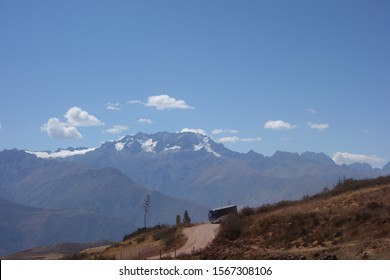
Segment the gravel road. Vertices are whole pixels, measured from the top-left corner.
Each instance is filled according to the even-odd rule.
[[[177,250],[176,253],[177,256],[181,254],[191,254],[195,250],[203,249],[216,237],[218,230],[220,224],[215,224],[205,223],[207,224],[202,224],[187,228],[183,229],[183,234],[185,234],[187,238],[187,241],[184,246]],[[171,252],[163,255],[162,257],[174,257],[176,252]],[[160,257],[156,256],[149,259],[156,259]]]
[[[183,247],[177,250],[177,254],[185,254],[190,253],[194,250],[202,249],[206,247],[216,236],[219,224],[212,224],[206,223],[208,224],[202,224],[192,227],[184,229],[183,233],[187,236],[188,240]]]

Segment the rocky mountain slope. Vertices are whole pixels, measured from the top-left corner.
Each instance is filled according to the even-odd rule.
[[[2,209],[0,216],[2,223],[1,234],[4,242],[0,243],[0,247],[3,251],[8,253],[13,250],[25,249],[32,246],[68,241],[79,242],[89,242],[98,239],[108,239],[117,240],[138,227],[143,226],[144,213],[142,206],[145,197],[150,194],[152,200],[150,210],[147,215],[147,225],[162,224],[173,224],[177,214],[182,214],[186,209],[194,221],[202,221],[207,219],[207,209],[192,202],[173,198],[155,191],[151,191],[134,182],[119,171],[113,168],[96,169],[72,162],[61,162],[42,159],[22,151],[12,150],[0,152],[0,198],[0,205]],[[30,224],[37,228],[37,237],[32,237],[22,233],[18,238],[19,245],[11,241],[15,232],[28,232]],[[18,216],[12,215],[19,212]],[[80,229],[78,234],[76,228]]]
[[[158,132],[154,134],[140,133],[123,137],[119,140],[106,142],[97,148],[70,148],[53,152],[29,152],[14,150],[0,152],[0,196],[3,207],[1,218],[10,235],[21,227],[8,218],[13,208],[29,207],[20,212],[28,216],[32,207],[44,212],[41,216],[51,216],[44,211],[66,211],[55,213],[64,224],[81,222],[86,215],[92,220],[100,221],[101,229],[93,238],[105,239],[114,237],[143,225],[143,214],[142,203],[149,193],[152,198],[152,206],[147,216],[148,225],[175,223],[175,216],[188,210],[193,222],[206,220],[208,209],[229,204],[236,204],[240,207],[260,205],[288,199],[299,199],[306,195],[311,195],[333,186],[343,178],[368,178],[390,174],[389,163],[383,169],[373,168],[366,164],[338,165],[329,157],[324,154],[308,152],[301,154],[277,151],[272,157],[266,157],[253,151],[243,154],[232,151],[203,134]],[[40,224],[43,231],[49,230],[50,223],[43,220],[34,222]],[[108,226],[107,217],[116,219],[116,226]],[[58,230],[67,233],[72,228],[58,225]],[[82,237],[75,242],[86,242]],[[61,237],[52,242],[62,242]],[[53,233],[54,237],[63,233]],[[110,233],[106,228],[113,228]]]
[[[25,206],[0,198],[0,255],[6,255],[13,252],[22,250],[33,247],[38,246],[62,242],[90,242],[102,239],[117,240],[121,239],[126,232],[134,230],[136,228],[125,220],[104,215],[100,213],[84,209],[47,209]]]
[[[140,133],[105,143],[99,147],[82,155],[69,156],[65,159],[91,165],[97,168],[114,167],[130,177],[136,182],[149,188],[169,195],[194,201],[210,208],[225,205],[229,202],[242,206],[263,204],[284,199],[296,199],[319,192],[325,187],[331,187],[344,177],[359,178],[375,177],[387,174],[387,169],[376,169],[366,165],[359,164],[338,166],[332,159],[324,154],[308,152],[301,154],[277,151],[272,157],[266,157],[253,151],[243,154],[232,151],[205,135],[192,133],[173,133],[161,132],[154,134],[148,134]]]

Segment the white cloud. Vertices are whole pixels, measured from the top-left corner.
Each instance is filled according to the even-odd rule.
[[[238,132],[237,130],[227,129],[216,129],[211,132],[213,133],[211,134],[216,135],[224,133],[228,133],[237,134]]]
[[[183,100],[177,100],[167,95],[160,95],[156,96],[149,96],[145,105],[148,107],[154,107],[158,109],[158,110],[175,109],[192,109],[194,108],[188,105],[187,105],[185,101]]]
[[[217,142],[224,143],[235,143],[241,140],[240,139],[240,138],[236,136],[230,136],[226,137],[223,137],[217,140]]]
[[[113,127],[106,130],[106,132],[110,133],[111,134],[119,134],[129,129],[128,128],[128,127],[124,125],[114,125]]]
[[[314,114],[316,114],[316,110],[312,108],[308,108],[307,110],[306,108],[306,112]]]
[[[104,125],[104,123],[100,122],[96,117],[83,110],[78,107],[74,106],[68,110],[64,116],[67,120],[67,122],[62,122],[56,118],[50,118],[45,124],[41,126],[41,131],[47,132],[48,136],[52,138],[61,139],[67,139],[78,140],[82,138],[81,134],[76,127],[79,126],[89,126]]]
[[[194,129],[188,128],[184,128],[179,132],[184,133],[188,132],[190,133],[194,133],[198,134],[207,135],[207,133],[202,129]]]
[[[41,127],[41,131],[46,131],[49,137],[59,139],[65,139],[78,140],[82,138],[82,136],[76,127],[69,125],[71,124],[61,122],[56,118],[50,118],[46,124],[45,124]]]
[[[344,152],[337,152],[333,154],[332,158],[335,163],[340,164],[350,164],[358,162],[363,163],[367,163],[375,167],[377,167],[381,165],[385,162],[385,160],[375,155],[371,155],[355,154]]]
[[[126,103],[128,104],[132,104],[130,105],[135,104],[147,105],[143,102],[138,100],[131,100]]]
[[[194,107],[190,106],[183,100],[178,100],[168,95],[155,95],[157,96],[152,96],[148,97],[147,101],[145,102],[138,100],[131,100],[126,103],[131,104],[139,104],[143,105],[147,107],[154,107],[158,110],[177,109],[194,109]]]
[[[266,122],[264,126],[264,128],[268,129],[277,130],[290,130],[296,128],[296,125],[293,125],[289,123],[285,122],[281,120],[277,120],[275,121],[269,120],[271,121]]]
[[[257,142],[262,140],[262,138],[261,137],[249,138],[240,138],[236,136],[226,136],[228,137],[223,137],[217,140],[217,142],[224,143],[229,143],[246,142]]]
[[[153,124],[154,122],[150,119],[144,118],[140,118],[138,121],[139,123],[144,124]]]
[[[78,107],[74,106],[75,107],[70,108],[64,116],[71,125],[76,126],[92,126],[103,125],[103,123],[98,120],[95,116],[89,114],[88,112],[84,111]]]
[[[312,129],[316,129],[320,131],[321,132],[328,128],[329,128],[329,124],[325,123],[323,124],[319,124],[308,122],[307,123],[308,127],[310,127]]]
[[[121,108],[122,104],[121,104],[117,102],[118,103],[107,103],[106,105],[106,109],[111,110],[121,110]]]
[[[262,141],[262,138],[260,137],[257,137],[253,138],[241,138],[241,141],[244,142],[255,142]]]

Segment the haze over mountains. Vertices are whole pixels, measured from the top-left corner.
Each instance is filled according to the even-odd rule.
[[[145,197],[151,193],[152,203],[147,218],[147,225],[174,223],[176,215],[188,210],[194,221],[206,220],[207,214],[207,208],[188,201],[173,198],[155,191],[151,191],[135,183],[119,171],[113,168],[96,169],[75,163],[41,159],[23,151],[12,150],[0,152],[0,204],[2,210],[0,214],[0,224],[1,234],[0,245],[1,255],[35,246],[61,242],[89,242],[101,239],[119,240],[126,234],[143,225],[143,213],[142,204]]]
[[[0,208],[1,212],[0,217],[0,255],[4,255],[29,248],[47,244],[62,243],[72,240],[83,243],[93,240],[99,240],[103,237],[107,239],[116,240],[120,239],[123,235],[124,230],[134,228],[130,223],[120,219],[104,215],[100,213],[85,209],[48,209],[26,206],[0,198]]]
[[[331,187],[340,179],[344,177],[361,178],[381,176],[390,172],[390,163],[382,169],[373,168],[366,164],[355,163],[349,166],[345,165],[339,166],[329,157],[321,153],[306,152],[301,154],[277,151],[272,157],[266,157],[253,151],[244,154],[231,151],[221,144],[215,142],[209,137],[205,135],[192,133],[174,133],[160,132],[152,135],[141,133],[124,137],[119,140],[107,142],[98,148],[81,155],[65,158],[76,162],[91,165],[97,168],[113,167],[121,171],[136,182],[145,186],[150,189],[181,198],[189,199],[211,208],[226,204],[230,202],[242,206],[255,206],[284,199],[293,199],[319,192],[325,187]]]
[[[231,151],[221,144],[214,142],[209,136],[189,132],[177,133],[160,132],[155,134],[140,133],[123,137],[119,140],[106,142],[97,148],[73,148],[51,152],[29,152],[14,150],[6,150],[0,153],[0,228],[2,237],[0,241],[0,254],[5,254],[30,247],[59,242],[87,242],[103,239],[117,240],[138,227],[143,226],[143,214],[142,203],[147,194],[151,194],[152,202],[148,218],[148,225],[163,223],[174,224],[176,215],[188,210],[193,221],[203,221],[207,219],[207,209],[231,203],[241,206],[256,206],[284,199],[294,199],[319,192],[325,187],[331,188],[339,179],[345,177],[361,178],[382,176],[390,173],[390,163],[382,169],[374,168],[366,164],[338,165],[327,155],[308,152],[300,154],[279,151],[269,158],[252,151],[244,154]]]

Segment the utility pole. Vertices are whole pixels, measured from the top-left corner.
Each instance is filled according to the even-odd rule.
[[[146,220],[147,214],[150,208],[151,202],[151,195],[149,194],[145,197],[143,205],[144,213],[144,228],[146,228]]]

